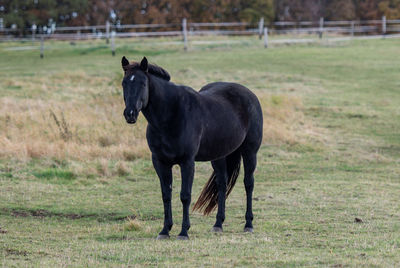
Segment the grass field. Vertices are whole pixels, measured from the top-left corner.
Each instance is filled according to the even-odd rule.
[[[109,48],[101,41],[83,41],[72,45],[66,42],[48,42],[44,60],[40,59],[37,50],[30,49],[31,43],[0,43],[0,267],[29,266],[43,267],[66,266],[241,266],[277,266],[281,267],[302,266],[347,267],[364,266],[395,267],[400,261],[400,39],[371,40],[286,46],[263,49],[259,41],[212,45],[194,46],[184,54],[181,46],[166,39],[118,41],[117,57],[111,57]],[[254,91],[260,98],[264,113],[264,141],[259,154],[254,196],[255,234],[244,233],[245,191],[240,179],[228,200],[224,233],[218,236],[210,232],[216,214],[207,217],[192,212],[189,242],[174,239],[180,230],[181,216],[179,168],[174,169],[173,202],[174,227],[169,241],[156,241],[155,237],[162,227],[163,213],[159,183],[151,164],[144,134],[146,123],[142,115],[136,125],[127,125],[122,115],[124,107],[120,83],[122,76],[120,60],[124,54],[131,60],[139,60],[144,56],[168,70],[174,82],[189,85],[197,89],[207,83],[221,80],[242,83]],[[197,163],[192,200],[196,200],[211,171],[210,163]]]

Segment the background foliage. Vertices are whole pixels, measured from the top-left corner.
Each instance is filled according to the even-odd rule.
[[[93,25],[104,24],[107,19],[116,24],[163,23],[179,23],[185,16],[189,21],[204,22],[233,21],[242,21],[257,22],[261,16],[268,22],[276,20],[317,20],[320,16],[330,20],[380,19],[385,14],[389,20],[400,18],[400,0],[300,0],[252,0],[248,1],[242,0],[217,0],[213,1],[199,0],[122,0],[118,1],[106,0],[2,0],[0,6],[0,17],[4,18],[5,27],[9,27],[14,24],[19,28],[29,27],[33,24],[46,25],[55,22],[59,25]]]

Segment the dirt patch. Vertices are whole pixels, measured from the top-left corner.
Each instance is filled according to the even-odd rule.
[[[87,214],[65,213],[53,212],[42,209],[35,210],[21,209],[3,209],[0,213],[10,215],[16,217],[34,217],[41,218],[54,217],[65,218],[75,220],[85,218],[90,218],[95,219],[99,221],[120,221],[124,220],[128,218],[135,218],[137,215],[121,215],[116,213],[96,214]]]
[[[363,223],[363,220],[360,218],[356,217],[354,220],[354,222],[359,223]]]
[[[28,255],[28,252],[26,251],[22,251],[15,249],[6,248],[5,250],[6,254],[7,255],[11,255],[26,256]]]

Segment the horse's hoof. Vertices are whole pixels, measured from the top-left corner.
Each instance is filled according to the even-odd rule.
[[[178,237],[177,235],[177,240],[189,240],[189,238],[190,237],[186,236],[179,235]]]
[[[217,233],[222,233],[223,231],[222,227],[216,227],[214,226],[211,231]]]
[[[168,239],[171,237],[169,235],[159,234],[156,239],[157,240],[163,240]]]
[[[245,227],[244,230],[244,232],[253,233],[254,232],[253,228],[249,227]]]

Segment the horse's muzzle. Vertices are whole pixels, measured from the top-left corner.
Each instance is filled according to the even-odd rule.
[[[131,109],[125,109],[124,112],[124,116],[126,120],[126,121],[128,124],[132,124],[136,123],[137,118],[138,114],[138,112]]]

